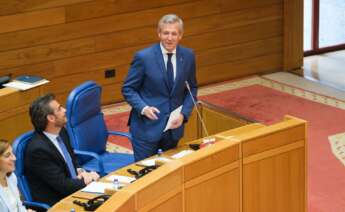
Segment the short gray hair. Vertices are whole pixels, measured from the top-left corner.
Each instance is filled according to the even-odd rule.
[[[179,27],[179,30],[182,35],[183,31],[183,22],[181,18],[174,14],[169,14],[165,15],[160,19],[158,23],[158,27],[157,29],[158,33],[160,32],[164,24],[171,24],[178,23]]]

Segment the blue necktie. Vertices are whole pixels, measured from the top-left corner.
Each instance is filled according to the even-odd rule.
[[[174,82],[174,78],[173,65],[171,60],[173,53],[167,53],[168,57],[167,64],[167,70],[168,82],[168,86],[170,90],[170,92],[173,88]]]
[[[76,178],[77,177],[76,174],[75,168],[73,164],[72,159],[62,139],[59,135],[57,138],[56,138],[61,149],[63,153],[65,161],[68,167],[68,169],[72,178]]]

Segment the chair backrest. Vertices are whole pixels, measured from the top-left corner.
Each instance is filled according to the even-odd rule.
[[[15,173],[17,177],[18,181],[18,186],[21,193],[26,201],[32,201],[32,198],[27,180],[24,174],[24,158],[25,150],[27,146],[28,142],[29,142],[33,135],[33,134],[32,130],[16,138],[13,143],[13,151],[17,159],[15,164],[16,166]]]
[[[73,89],[69,96],[68,96],[66,105],[67,129],[69,133],[72,147],[77,150],[89,151],[94,152],[98,154],[103,154],[106,150],[106,144],[108,136],[107,129],[105,125],[103,114],[101,111],[101,94],[102,90],[100,86],[93,81],[88,81]]]

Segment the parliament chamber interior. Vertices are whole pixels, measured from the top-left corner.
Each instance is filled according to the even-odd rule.
[[[96,170],[100,177],[42,210],[53,211],[180,211],[283,212],[314,212],[343,211],[345,191],[342,187],[345,183],[345,124],[343,119],[345,112],[344,76],[343,71],[344,51],[326,53],[321,50],[313,55],[304,51],[304,26],[305,0],[177,0],[166,1],[158,0],[28,0],[2,2],[0,9],[0,81],[1,85],[0,94],[0,138],[11,143],[16,159],[15,166],[21,200],[26,207],[26,202],[35,202],[35,197],[30,192],[30,187],[21,185],[31,178],[24,175],[29,172],[23,165],[26,156],[18,143],[29,141],[34,130],[29,113],[30,104],[40,96],[53,93],[56,99],[66,110],[68,130],[74,152],[82,163],[94,156],[79,156],[85,150],[82,143],[74,142],[80,138],[90,141],[92,129],[78,130],[85,117],[96,110],[100,121],[91,128],[100,128],[110,133],[98,140],[94,139],[89,151],[102,151],[106,154],[117,154],[117,161],[103,162],[117,164],[115,169],[109,170],[98,161],[100,168]],[[195,73],[198,89],[195,100],[186,79],[182,84],[184,95],[191,99],[193,109],[184,127],[183,135],[176,147],[139,161],[133,161],[134,150],[128,124],[136,114],[127,100],[135,97],[122,95],[130,77],[129,70],[136,66],[135,58],[140,56],[137,52],[163,40],[158,23],[161,17],[167,14],[176,14],[183,19],[183,35],[178,45],[192,49],[195,56]],[[24,75],[40,82],[13,87]],[[187,59],[176,56],[175,64],[188,64]],[[154,91],[158,93],[163,89],[157,86]],[[123,132],[113,136],[110,131]],[[95,89],[88,94],[87,89]],[[88,171],[88,166],[82,166]]]

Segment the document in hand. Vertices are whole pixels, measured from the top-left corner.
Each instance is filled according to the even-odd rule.
[[[164,130],[164,132],[170,129],[172,125],[172,122],[178,117],[181,112],[182,108],[182,105],[180,106],[170,113],[170,115],[166,126]]]

